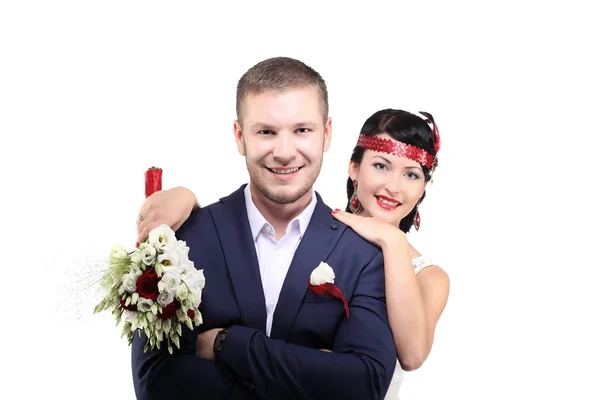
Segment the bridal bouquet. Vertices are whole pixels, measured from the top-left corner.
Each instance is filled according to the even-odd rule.
[[[168,225],[161,225],[150,232],[148,239],[132,252],[128,252],[120,245],[113,246],[109,258],[109,267],[99,283],[106,293],[103,299],[94,309],[95,313],[109,309],[115,317],[118,325],[124,319],[122,335],[127,337],[130,345],[136,330],[143,331],[149,339],[143,351],[160,347],[162,342],[166,340],[168,351],[172,354],[174,345],[178,348],[183,324],[192,329],[203,322],[199,307],[205,282],[203,270],[197,270],[188,257],[189,249],[184,241],[177,240],[174,233]]]

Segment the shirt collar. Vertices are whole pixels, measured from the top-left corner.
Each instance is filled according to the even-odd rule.
[[[267,225],[274,232],[273,228],[256,207],[252,199],[250,188],[251,182],[245,186],[244,192],[247,214],[252,234],[253,239],[255,242],[262,229]],[[311,200],[308,206],[296,217],[287,226],[286,233],[291,229],[299,229],[300,237],[304,235],[311,219],[317,203],[317,198],[314,189],[311,189]]]

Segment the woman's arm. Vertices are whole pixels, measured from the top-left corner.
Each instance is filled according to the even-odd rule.
[[[419,368],[427,358],[432,348],[436,325],[445,307],[449,293],[449,279],[446,273],[438,266],[430,266],[415,276],[412,260],[418,253],[408,242],[405,234],[401,230],[388,231],[380,243],[384,258],[386,297],[388,315],[394,338],[399,361],[403,369],[407,371]]]
[[[409,371],[419,368],[427,358],[432,348],[436,325],[445,307],[449,292],[449,280],[447,275],[439,266],[430,266],[415,276],[412,259],[420,255],[408,242],[406,235],[396,227],[374,218],[359,216],[342,211],[334,210],[333,216],[350,227],[365,239],[382,248],[384,259],[386,301],[388,317],[392,330],[398,358],[403,369]]]
[[[136,222],[138,237],[137,241],[141,243],[147,238],[150,231],[162,224],[167,224],[176,232],[189,217],[192,211],[200,207],[196,197],[192,191],[184,187],[176,187],[171,189],[156,192],[147,198],[140,209],[138,218]],[[143,218],[141,221],[139,215]]]

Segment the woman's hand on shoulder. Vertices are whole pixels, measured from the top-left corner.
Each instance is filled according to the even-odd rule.
[[[379,247],[383,247],[387,245],[397,245],[398,241],[407,240],[405,234],[399,228],[376,218],[370,217],[366,217],[346,212],[342,210],[337,209],[332,211],[333,217],[345,224],[366,240]]]
[[[176,187],[171,189],[156,192],[147,198],[140,209],[136,225],[137,223],[138,242],[141,243],[147,238],[150,231],[163,224],[167,224],[172,230],[177,231],[188,218],[197,204],[196,197],[192,191],[184,187]]]

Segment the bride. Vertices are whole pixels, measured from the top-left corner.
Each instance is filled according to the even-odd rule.
[[[431,114],[423,113],[426,119],[402,110],[385,109],[377,112],[367,119],[363,126],[350,160],[347,186],[348,204],[345,211],[337,209],[332,212],[335,218],[347,225],[364,238],[382,249],[384,260],[386,300],[389,320],[396,348],[398,361],[392,382],[386,396],[386,400],[398,399],[403,372],[418,369],[427,358],[432,348],[436,325],[446,305],[449,293],[449,279],[444,270],[419,253],[407,240],[406,233],[414,226],[418,231],[420,224],[419,205],[425,197],[425,188],[437,165],[437,153],[440,145],[438,129]],[[138,219],[138,242],[145,240],[150,230],[165,222],[176,231],[183,224],[197,204],[196,196],[186,188],[178,187],[169,190],[157,192],[146,199],[141,208]]]

